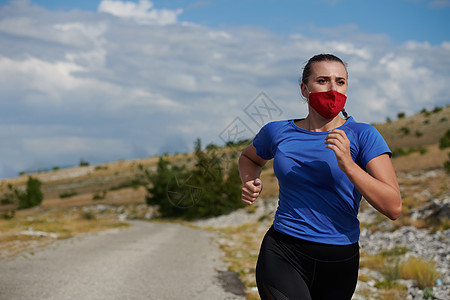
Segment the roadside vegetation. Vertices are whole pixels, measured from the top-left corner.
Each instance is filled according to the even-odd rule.
[[[194,160],[191,167],[185,164],[172,163],[160,156],[155,172],[141,167],[144,174],[141,178],[141,182],[148,182],[146,201],[148,205],[158,205],[160,216],[167,218],[182,218],[187,220],[217,216],[228,213],[244,206],[240,200],[240,192],[241,182],[238,169],[237,160],[238,153],[229,147],[223,149],[210,145],[202,150],[200,138],[195,142]]]
[[[132,206],[143,205],[155,207],[152,219],[186,222],[198,218],[205,218],[228,213],[243,206],[240,201],[240,181],[236,164],[239,153],[251,141],[245,141],[220,147],[211,144],[202,149],[200,140],[196,140],[194,152],[159,156],[131,161],[120,161],[94,166],[81,159],[79,166],[67,169],[55,167],[50,171],[31,174],[22,173],[19,177],[0,180],[0,257],[19,253],[24,250],[82,233],[128,226],[118,215],[108,214],[103,215],[82,208],[101,205],[120,206],[127,207],[120,211],[133,210]],[[403,201],[403,214],[393,225],[393,229],[409,225],[419,228],[428,228],[430,232],[449,229],[449,220],[431,215],[425,218],[413,218],[414,212],[431,201],[449,193],[450,153],[450,106],[422,111],[412,117],[400,112],[396,120],[374,125],[385,138],[393,153],[393,163],[399,179]],[[377,280],[376,285],[382,292],[378,299],[404,299],[405,289],[397,279],[415,280],[424,291],[424,295],[429,292],[439,275],[433,262],[415,258],[407,258],[408,248],[397,248],[391,251],[370,255],[362,253],[361,263],[363,267],[382,273],[383,279]],[[221,244],[231,271],[237,272],[248,289],[248,299],[258,299],[254,277],[254,270],[260,243],[265,231],[254,231],[261,224],[269,225],[272,217],[268,216],[253,224],[216,229],[225,242]],[[264,188],[262,198],[277,197],[278,184],[272,170],[272,161],[263,168]],[[383,217],[369,224],[360,224],[374,231],[387,229],[381,227]],[[367,275],[361,275],[360,280],[375,280]],[[247,207],[248,214],[252,214],[254,208]],[[425,176],[430,171],[435,173],[433,177]]]

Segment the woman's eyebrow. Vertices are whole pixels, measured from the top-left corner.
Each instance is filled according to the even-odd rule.
[[[328,79],[329,79],[333,76],[323,75],[319,75],[315,78],[317,79],[321,78]],[[344,77],[336,77],[336,80],[346,80],[346,78]]]

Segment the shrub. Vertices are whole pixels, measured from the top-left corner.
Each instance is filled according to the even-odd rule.
[[[0,205],[3,205],[14,204],[15,200],[14,194],[12,193],[6,193],[8,194],[4,194],[0,200]]]
[[[17,198],[18,202],[18,209],[23,209],[32,207],[40,205],[43,199],[43,194],[41,191],[41,182],[37,179],[30,176],[28,179],[25,192],[23,192],[17,189],[14,189],[14,192]]]
[[[406,156],[412,154],[410,153],[418,152],[423,155],[423,154],[427,153],[428,149],[422,146],[421,146],[417,148],[411,148],[405,149],[400,147],[396,148],[392,151],[392,157]]]
[[[116,186],[111,187],[109,190],[112,191],[118,190],[131,187],[136,190],[137,189],[141,186],[146,184],[145,183],[141,178],[136,178],[129,181],[122,182],[122,183]],[[142,171],[143,169],[143,167],[139,169]]]
[[[82,158],[81,157],[79,164],[79,166],[89,166],[89,162],[85,160]]]
[[[81,216],[82,219],[87,220],[96,220],[97,217],[96,216],[92,211],[83,211],[80,216]]]
[[[156,171],[151,173],[147,170],[144,170],[144,177],[151,183],[151,187],[147,187],[148,194],[146,198],[147,205],[158,205],[160,213],[162,217],[180,217],[186,219],[202,218],[224,214],[244,205],[240,202],[240,192],[241,184],[237,164],[233,159],[229,160],[224,153],[214,147],[210,147],[202,151],[200,139],[195,142],[195,165],[189,169],[184,165],[177,165],[166,160],[162,157],[159,159]]]
[[[407,115],[403,112],[401,112],[397,114],[398,119],[401,119],[405,117]]]
[[[398,130],[404,135],[409,135],[410,131],[411,130],[407,127],[402,127]]]
[[[105,198],[106,196],[107,191],[103,191],[101,192],[97,192],[93,194],[92,200],[100,200]]]
[[[426,115],[424,116],[428,116],[432,113],[428,111],[424,108],[423,108],[420,113]]]
[[[444,167],[448,174],[449,172],[450,174],[450,153],[448,153],[449,160],[445,161],[444,163]]]
[[[432,112],[435,113],[437,113],[443,110],[443,108],[441,107],[436,106]]]
[[[12,211],[8,211],[2,212],[1,217],[2,219],[9,220],[14,218],[15,214],[15,210],[10,210]]]
[[[108,166],[105,166],[99,165],[97,166],[96,166],[94,170],[98,171],[99,170],[107,170],[108,168]]]
[[[417,129],[415,133],[416,137],[420,137],[423,136],[423,132],[422,132],[418,130]]]
[[[65,192],[60,194],[59,196],[61,199],[64,198],[69,198],[74,196],[78,194],[77,192],[73,191],[71,192]]]
[[[450,129],[444,134],[445,135],[441,137],[440,141],[439,148],[442,149],[450,147]]]

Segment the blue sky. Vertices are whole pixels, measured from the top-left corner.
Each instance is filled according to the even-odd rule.
[[[190,1],[186,0],[162,1],[141,0],[137,1],[0,0],[0,139],[5,142],[0,149],[0,178],[15,176],[20,172],[77,164],[81,158],[95,164],[122,159],[141,158],[160,154],[191,151],[196,138],[201,138],[204,145],[211,143],[222,144],[234,138],[252,137],[264,123],[277,119],[300,118],[307,115],[307,106],[298,93],[298,81],[303,64],[314,54],[328,52],[336,54],[348,63],[349,83],[347,110],[356,120],[371,123],[395,118],[399,111],[408,115],[450,103],[447,87],[450,79],[450,0],[405,0],[355,1],[347,0],[289,1]]]
[[[301,31],[314,36],[320,32],[319,28],[329,28],[351,24],[356,25],[361,31],[374,34],[384,34],[398,42],[404,42],[409,40],[422,41],[427,41],[432,44],[439,44],[450,39],[450,1],[444,0],[379,0],[375,1],[357,0],[320,0],[314,1],[284,0],[280,1],[272,0],[265,1],[255,0],[232,1],[228,0],[163,0],[161,1],[153,1],[155,8],[159,9],[163,8],[175,10],[181,8],[184,12],[179,16],[180,21],[191,22],[211,27],[220,28],[250,26],[267,29],[282,34],[291,34]],[[49,9],[69,11],[74,9],[96,11],[101,0],[32,0],[34,4],[41,5]]]

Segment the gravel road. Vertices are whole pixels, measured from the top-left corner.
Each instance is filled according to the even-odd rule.
[[[81,235],[70,239],[59,241],[45,247],[25,252],[17,256],[0,260],[0,299],[59,299],[162,299],[244,299],[243,292],[234,275],[224,271],[226,267],[221,259],[223,255],[218,247],[211,240],[213,233],[173,224],[133,221],[130,228],[113,230],[92,234]]]

